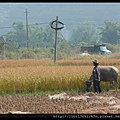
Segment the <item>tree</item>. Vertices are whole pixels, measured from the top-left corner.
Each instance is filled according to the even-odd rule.
[[[41,47],[42,46],[43,34],[44,31],[42,27],[37,23],[34,25],[29,25],[29,35],[30,47]]]
[[[17,44],[18,45],[22,47],[26,47],[26,29],[25,25],[23,21],[17,21],[19,22],[14,22],[13,24],[13,28],[14,36],[12,40],[12,42]]]
[[[52,48],[54,47],[55,35],[55,31],[52,29],[51,29],[50,25],[47,25],[44,29],[37,23],[33,25],[28,25],[28,35],[29,47],[32,48],[38,47],[41,48]],[[25,48],[27,47],[26,32],[26,26],[23,21],[17,21],[19,22],[14,22],[13,25],[13,29],[9,31],[6,35],[8,37],[12,37],[11,41],[9,42],[11,43],[15,46],[19,48],[23,47]],[[63,36],[61,31],[59,29],[58,32],[58,39],[57,44],[58,46],[61,45],[62,42],[66,40],[65,39]]]
[[[43,38],[41,42],[43,47],[44,46],[46,48],[53,47],[54,41],[54,33],[53,29],[51,29],[50,25],[47,25],[44,30],[43,33]]]
[[[69,43],[71,47],[75,47],[79,46],[79,47],[83,45],[91,45],[99,43],[100,37],[102,37],[98,34],[100,34],[100,29],[99,31],[98,27],[95,22],[87,21],[89,22],[82,22],[78,24],[78,25],[74,27],[73,32],[69,41]]]
[[[66,52],[67,49],[68,51],[69,46],[67,41],[65,41],[61,42],[61,44],[59,46],[59,51],[62,52]]]
[[[105,43],[117,44],[120,43],[120,24],[118,22],[114,21],[107,20],[104,22],[105,24],[106,25],[101,28],[102,32],[100,34],[102,35],[101,40],[102,41]]]

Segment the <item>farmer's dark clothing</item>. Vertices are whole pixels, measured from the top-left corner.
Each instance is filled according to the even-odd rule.
[[[94,90],[95,92],[99,92],[100,93],[101,92],[100,81],[94,80],[93,79],[93,84]]]
[[[101,92],[100,81],[100,71],[98,67],[98,65],[93,65],[96,67],[94,67],[92,72],[93,78],[93,84],[94,90],[95,92],[99,92],[100,93]]]

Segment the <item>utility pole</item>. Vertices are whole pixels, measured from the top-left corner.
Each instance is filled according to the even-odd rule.
[[[56,63],[57,53],[57,31],[63,29],[64,27],[64,25],[62,22],[58,21],[58,16],[56,16],[56,20],[52,21],[50,25],[51,25],[51,28],[55,30],[55,44],[54,48],[55,46],[54,57],[54,65]],[[62,25],[63,25],[62,27],[58,27],[58,23]],[[54,22],[55,23],[56,23],[54,28],[53,26]]]
[[[56,48],[57,44],[57,29],[55,31],[55,47],[54,60],[54,65],[56,63],[57,53],[57,46]],[[59,28],[58,27],[58,16],[56,16],[56,28]]]
[[[26,34],[27,44],[27,48],[29,48],[29,44],[28,35],[28,20],[27,13],[30,13],[28,12],[27,11],[27,7],[25,12],[26,14]]]

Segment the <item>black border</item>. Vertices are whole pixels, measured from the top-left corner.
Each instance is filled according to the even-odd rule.
[[[115,1],[111,0],[107,1],[109,0],[104,1],[106,0],[103,1],[97,0],[96,1],[94,0],[73,0],[75,1],[67,0],[49,0],[51,1],[47,0],[36,0],[32,1],[28,0],[30,1],[26,0],[18,0],[16,1],[12,0],[14,1],[10,0],[4,0],[2,1],[3,0],[0,1],[1,3],[5,3],[9,2],[10,4],[10,2],[17,3],[99,3],[97,4],[102,3],[116,3],[114,2],[119,3],[118,0],[113,0]]]
[[[82,118],[83,120],[83,118],[87,119],[85,118],[101,118],[99,119],[104,118],[120,118],[120,114],[0,114],[0,120],[2,117],[2,119],[6,118],[4,119],[8,118],[7,119],[21,118],[19,119],[24,118],[34,119],[37,118],[51,118],[49,119],[54,118],[52,119],[56,118],[58,119],[75,118],[79,118],[77,119]],[[118,0],[117,1],[113,0],[115,1],[108,1],[110,2],[106,1],[91,1],[93,0],[89,1],[81,0],[79,1],[77,0],[73,2],[65,0],[61,1],[63,0],[57,1],[59,0],[55,1],[40,1],[36,0],[36,1],[34,0],[34,2],[28,1],[27,0],[19,1],[20,0],[15,1],[3,0],[5,1],[0,1],[0,3],[8,3],[6,2],[11,3],[9,2],[18,3],[32,3],[30,4],[35,3],[99,3],[97,4],[102,3],[119,3]]]
[[[99,118],[97,119],[106,118],[119,118],[120,120],[120,114],[1,114],[0,117],[0,119],[3,118],[1,119],[6,118],[14,119],[15,117],[15,119],[18,118],[22,119],[23,118],[35,119],[36,118],[42,118],[43,120],[43,118],[58,119],[64,119],[65,118],[66,119],[71,118],[75,119],[76,118],[80,119],[80,118],[84,119],[83,118],[87,119],[88,117],[88,119],[91,118]]]
[[[98,3],[96,4],[103,3],[120,3],[120,2],[117,1],[119,0],[113,0],[115,1],[111,0],[107,1],[108,0],[104,1],[106,0],[102,1],[98,0],[94,1],[96,0],[76,0],[72,1],[68,0],[49,0],[51,1],[47,0],[49,1],[41,0],[40,1],[36,0],[32,1],[28,0],[30,1],[26,0],[21,1],[23,0],[18,1],[20,0],[15,1],[13,0],[14,1],[6,0],[1,1],[3,0],[1,0],[0,3],[32,3],[30,4],[35,3],[69,3],[67,4],[72,3],[70,4],[75,3]]]

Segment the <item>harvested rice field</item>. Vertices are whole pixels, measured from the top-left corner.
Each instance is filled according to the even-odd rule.
[[[0,99],[0,113],[3,114],[7,114],[11,112],[20,111],[24,113],[24,112],[30,114],[62,114],[60,113],[65,114],[120,114],[120,93],[119,91],[116,95],[116,92],[104,92],[99,94],[99,93],[90,92],[80,93],[68,93],[62,92],[64,93],[54,94],[50,94],[32,95],[23,95],[9,96],[11,95],[1,96]]]

